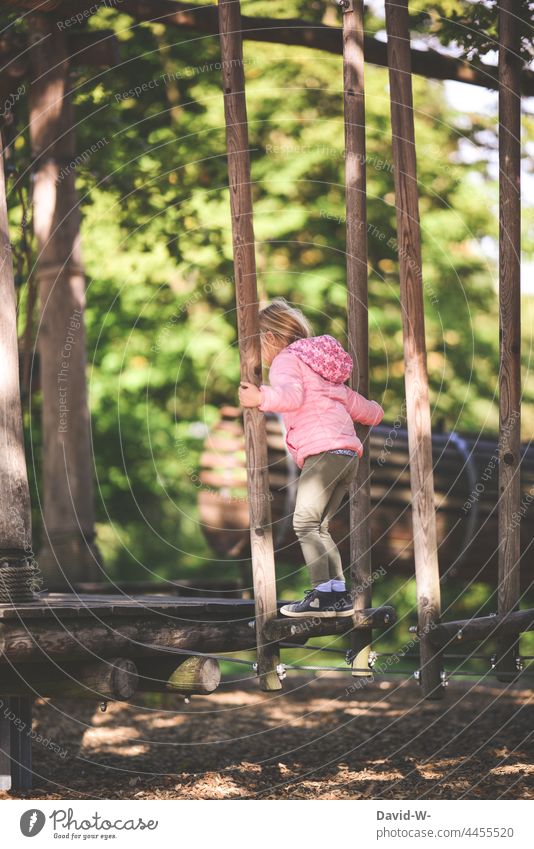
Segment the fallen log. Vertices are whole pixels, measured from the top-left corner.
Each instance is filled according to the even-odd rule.
[[[164,621],[160,618],[141,619],[115,617],[108,621],[89,619],[68,620],[60,624],[53,620],[43,620],[22,624],[10,619],[0,625],[0,662],[21,663],[42,662],[44,658],[55,660],[68,660],[96,654],[100,657],[111,657],[124,654],[135,658],[153,655],[155,651],[178,649],[218,653],[230,651],[251,650],[255,649],[255,630],[245,622],[226,622]]]
[[[209,657],[188,656],[180,659],[173,657],[158,659],[143,659],[137,662],[139,674],[139,682],[138,689],[142,692],[167,692],[188,695],[207,695],[212,693],[218,688],[221,678],[219,663],[216,659]]]
[[[125,701],[130,699],[137,689],[138,677],[136,666],[132,660],[121,657],[115,657],[105,661],[83,664],[70,664],[60,667],[51,663],[30,663],[19,667],[4,665],[0,666],[0,692],[11,696],[18,695],[47,698],[54,697],[72,697],[99,700],[110,700]]]

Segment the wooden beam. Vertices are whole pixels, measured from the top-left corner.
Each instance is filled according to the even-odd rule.
[[[443,648],[462,642],[482,641],[496,637],[508,636],[512,635],[516,638],[521,633],[534,630],[534,609],[514,611],[502,616],[487,616],[464,620],[460,620],[437,624],[430,633],[430,638],[433,645]],[[515,667],[515,676],[518,671]]]
[[[260,385],[262,373],[258,310],[250,162],[239,0],[219,0],[221,59],[223,79],[227,150],[232,228],[241,380]],[[262,690],[279,690],[281,683],[277,671],[279,652],[277,645],[264,638],[265,624],[277,616],[276,582],[270,504],[265,415],[256,408],[244,409],[244,424],[247,465],[247,479],[253,575],[257,630],[258,674]]]
[[[122,657],[114,657],[104,661],[59,665],[48,662],[23,664],[19,666],[0,665],[0,691],[12,695],[23,695],[33,698],[70,697],[97,700],[114,700],[125,701],[130,700],[137,688],[138,678],[136,666],[132,660]]]
[[[363,38],[363,0],[349,0],[343,10],[343,69],[345,157],[347,304],[348,349],[355,365],[351,378],[351,388],[367,397],[369,388],[368,345],[368,301],[366,199],[364,65]],[[370,460],[368,448],[369,427],[357,423],[356,432],[364,448],[363,454],[358,463],[357,475],[351,487],[349,502],[350,530],[350,560],[351,590],[356,611],[372,607],[371,575],[371,542],[369,516],[370,508]],[[354,657],[352,665],[354,676],[365,676],[368,664],[372,635],[371,630],[355,630],[351,636],[351,647]]]
[[[314,24],[302,19],[278,19],[242,16],[242,30],[244,39],[312,48],[339,55],[343,53],[342,29],[321,24]],[[199,33],[218,33],[217,7],[208,5],[193,8],[187,4],[166,0],[122,0],[120,10],[141,21],[156,21]],[[429,78],[457,81],[492,89],[498,89],[497,67],[471,63],[466,60],[450,57],[433,50],[419,50],[411,48],[410,53],[413,73]],[[378,66],[387,67],[387,48],[385,43],[371,37],[365,37],[364,42],[365,61]],[[521,88],[525,96],[534,96],[534,72],[524,68],[521,77]]]
[[[521,46],[515,0],[501,0],[499,7],[499,324],[500,346],[499,395],[499,489],[498,512],[498,612],[501,617],[518,608],[520,596],[520,522],[516,517],[520,516],[521,488],[520,484],[521,380],[521,312],[520,271],[521,237],[520,144],[521,130],[520,65],[519,52]],[[498,680],[505,681],[517,676],[518,639],[499,639],[496,668]]]
[[[139,682],[139,690],[145,692],[164,692],[186,695],[208,695],[214,692],[220,684],[221,674],[218,661],[214,658],[197,656],[181,657],[171,656],[158,659],[143,659],[137,662],[140,675]]]
[[[39,554],[39,561],[48,589],[67,588],[70,581],[99,580],[99,554],[95,541],[90,426],[86,384],[85,297],[85,278],[81,254],[79,201],[76,189],[76,151],[75,119],[69,75],[69,56],[65,34],[56,27],[52,16],[36,13],[28,16],[33,80],[29,90],[30,138],[34,163],[33,180],[33,223],[37,245],[35,275],[38,285],[40,308],[38,344],[42,392],[44,543]],[[104,145],[106,140],[94,140]]]
[[[107,620],[87,617],[58,623],[54,619],[28,623],[7,622],[0,624],[0,669],[2,662],[19,663],[42,663],[45,659],[57,661],[81,658],[87,661],[95,654],[100,657],[127,656],[134,658],[152,656],[156,652],[174,649],[198,651],[199,647],[207,653],[219,653],[229,651],[253,650],[256,641],[254,628],[249,626],[248,621],[220,622],[201,622],[172,620],[174,618],[125,616]]]
[[[266,634],[270,640],[295,642],[295,644],[303,644],[312,637],[346,634],[354,629],[367,633],[374,628],[384,628],[393,625],[396,620],[396,613],[394,607],[385,606],[380,608],[360,609],[351,617],[322,618],[314,617],[291,618],[287,617],[279,618],[270,622],[266,629]]]
[[[425,698],[442,698],[441,660],[429,641],[428,632],[440,618],[440,590],[433,480],[431,424],[427,374],[422,268],[410,58],[410,44],[408,0],[386,0],[386,24],[387,28],[392,132],[400,277],[400,301],[403,329],[406,397],[415,564],[417,589],[421,660],[420,679]]]

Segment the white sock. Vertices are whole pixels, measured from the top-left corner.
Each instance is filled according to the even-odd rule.
[[[345,592],[346,590],[346,585],[345,581],[339,580],[333,580],[329,583],[331,583],[332,591],[337,592]]]
[[[323,592],[331,592],[332,590],[332,583],[333,583],[330,579],[329,581],[321,583],[314,588],[317,590]]]

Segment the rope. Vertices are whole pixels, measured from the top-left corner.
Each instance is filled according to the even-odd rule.
[[[10,563],[5,562],[0,565],[0,603],[5,604],[18,604],[36,601],[35,592],[38,586],[38,580],[39,572],[36,564],[32,561],[28,562]]]

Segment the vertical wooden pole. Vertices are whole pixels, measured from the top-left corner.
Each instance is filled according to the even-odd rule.
[[[519,53],[520,38],[514,0],[501,0],[499,7],[499,293],[500,367],[499,375],[500,407],[498,538],[498,613],[503,615],[518,608],[520,593],[520,525],[513,517],[519,515],[521,494],[520,482],[521,365],[520,264],[521,236],[520,155],[520,129],[521,101],[520,86],[521,64]],[[499,680],[509,680],[518,674],[517,661],[519,642],[517,637],[502,637],[498,643],[496,669]]]
[[[241,364],[241,379],[258,385],[261,381],[261,357],[259,330],[250,164],[241,29],[241,16],[239,0],[219,0],[219,19],[231,211],[239,344]],[[281,690],[281,683],[277,671],[279,660],[278,644],[268,641],[264,633],[266,623],[277,616],[276,585],[268,475],[266,433],[264,416],[258,409],[244,409],[244,416],[253,577],[256,612],[258,674],[262,690]]]
[[[43,457],[44,545],[38,557],[47,589],[66,589],[74,582],[98,580],[100,574],[98,550],[95,543],[90,426],[87,396],[84,312],[85,308],[85,280],[81,256],[79,203],[75,183],[76,168],[71,164],[76,156],[75,120],[69,82],[69,64],[65,33],[57,27],[53,15],[36,13],[28,17],[31,46],[32,80],[29,93],[31,146],[35,164],[33,177],[34,223],[38,252],[35,273],[39,290],[40,312],[38,335],[42,387]]]
[[[432,626],[439,621],[441,606],[433,479],[431,429],[425,337],[422,267],[412,92],[408,0],[386,0],[387,49],[389,72],[400,277],[400,297],[403,327],[407,415],[415,563],[418,605],[418,625],[421,660],[420,679],[424,695],[430,698],[439,698],[443,695],[440,654],[434,650],[428,638]]]
[[[0,139],[0,364],[1,371],[0,388],[0,558],[2,563],[9,564],[16,571],[16,564],[33,561],[31,540],[32,536],[30,502],[23,439],[22,415],[20,397],[18,348],[16,322],[16,308],[11,245],[9,234],[3,160],[3,147]],[[15,719],[22,719],[31,726],[31,700],[25,699],[13,706],[8,698],[1,695],[1,678],[0,674],[0,789],[7,790],[31,782],[31,734],[21,750],[14,751],[12,708],[17,708]]]
[[[367,397],[369,389],[368,339],[368,285],[367,260],[365,133],[363,0],[346,0],[341,6],[343,14],[343,60],[345,151],[346,223],[346,251],[348,306],[348,346],[355,365],[351,380],[351,387]],[[370,464],[368,446],[369,427],[357,423],[356,432],[364,447],[364,453],[359,462],[357,475],[350,492],[350,551],[352,592],[355,608],[359,610],[372,607],[371,573],[370,500]],[[352,631],[351,638],[353,676],[360,677],[372,675],[368,665],[372,634],[372,630]]]

